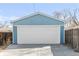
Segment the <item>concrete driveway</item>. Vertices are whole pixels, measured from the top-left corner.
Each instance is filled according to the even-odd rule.
[[[6,49],[1,52],[0,51],[0,56],[79,56],[79,53],[78,52],[74,52],[74,50],[70,48],[66,47],[68,46],[60,45],[44,45],[38,44],[40,45],[9,45]]]
[[[4,50],[1,52],[0,51],[0,56],[53,56],[53,53],[52,53],[50,45],[11,45],[9,46]]]

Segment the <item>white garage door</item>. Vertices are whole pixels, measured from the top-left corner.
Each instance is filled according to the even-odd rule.
[[[57,44],[58,43],[59,45],[60,41],[60,27],[59,26],[47,25],[25,25],[27,26],[22,25],[24,26],[20,25],[18,26],[17,27],[17,43],[20,44]]]

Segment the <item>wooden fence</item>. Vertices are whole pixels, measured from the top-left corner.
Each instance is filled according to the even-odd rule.
[[[65,44],[70,47],[74,48],[78,48],[79,46],[79,28],[75,28],[77,29],[73,29],[65,30]]]

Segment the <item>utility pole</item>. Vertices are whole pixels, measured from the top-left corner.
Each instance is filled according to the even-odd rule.
[[[33,12],[39,12],[39,11],[36,4],[34,2],[33,4]]]
[[[34,2],[33,4],[33,12],[37,12],[36,8],[36,4]]]

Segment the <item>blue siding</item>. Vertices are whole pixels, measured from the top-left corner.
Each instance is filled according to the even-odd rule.
[[[13,44],[17,44],[17,27],[15,26],[13,26]]]
[[[64,26],[61,26],[60,29],[60,44],[64,44],[65,43],[64,34]]]
[[[48,17],[43,15],[38,14],[36,15],[35,15],[28,17],[22,19],[15,22],[14,21],[14,25],[63,25],[65,23],[63,22],[53,18]]]

